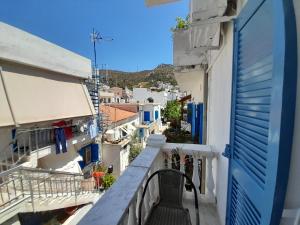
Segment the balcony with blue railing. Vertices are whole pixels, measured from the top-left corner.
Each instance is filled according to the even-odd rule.
[[[196,187],[199,201],[199,205],[200,221],[202,225],[216,225],[220,224],[217,214],[215,192],[215,183],[213,169],[213,161],[219,156],[212,151],[210,146],[204,145],[166,143],[164,135],[151,135],[148,140],[147,146],[133,162],[128,167],[114,184],[84,217],[79,224],[82,225],[96,224],[115,225],[134,225],[138,224],[138,208],[147,179],[156,171],[167,168],[173,168],[187,174],[192,180]],[[150,213],[154,203],[159,199],[159,188],[158,179],[154,178],[149,183],[146,193],[142,202],[141,216],[142,224],[146,221]],[[189,183],[185,179],[185,186],[183,189],[183,207],[188,209],[192,223],[194,225],[196,221],[193,193],[190,189]]]

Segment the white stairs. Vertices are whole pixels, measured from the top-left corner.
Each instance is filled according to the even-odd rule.
[[[21,212],[32,212],[53,210],[55,209],[71,207],[94,202],[100,196],[100,192],[95,185],[94,179],[84,179],[82,174],[71,173],[48,170],[40,169],[26,168],[19,166],[1,173],[0,174],[0,224],[12,217]]]

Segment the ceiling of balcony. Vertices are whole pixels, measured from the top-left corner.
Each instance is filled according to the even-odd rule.
[[[199,20],[203,20],[215,17],[224,15],[225,11],[227,7],[227,0],[192,0],[191,3],[191,18],[193,22]]]

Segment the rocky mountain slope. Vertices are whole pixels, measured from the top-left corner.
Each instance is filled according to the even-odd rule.
[[[169,83],[173,85],[177,85],[174,75],[173,70],[173,66],[168,64],[162,64],[151,70],[145,70],[137,72],[127,72],[112,70],[108,70],[107,73],[108,74],[107,79],[108,85],[112,87],[116,86],[124,88],[126,86],[131,89],[134,87],[143,87],[147,88],[152,87],[156,87],[158,82],[160,81],[164,83]],[[103,74],[102,78],[102,82],[106,83],[106,71],[100,69],[100,74]]]

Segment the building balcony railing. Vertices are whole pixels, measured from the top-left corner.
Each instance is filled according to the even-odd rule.
[[[206,204],[213,209],[208,213],[212,213],[209,224],[219,224],[216,214],[214,188],[215,190],[215,183],[213,175],[212,162],[218,155],[211,150],[210,146],[204,145],[165,143],[165,137],[162,135],[150,135],[147,146],[141,153],[127,168],[124,172],[114,184],[94,206],[82,220],[79,224],[83,225],[95,224],[96,220],[98,224],[113,225],[123,224],[136,225],[138,220],[138,208],[141,198],[143,189],[147,180],[151,174],[160,169],[167,168],[173,168],[178,169],[188,174],[188,168],[191,169],[189,174],[192,178],[193,182],[197,188],[198,192],[200,207],[200,218],[202,209]],[[152,179],[149,184],[142,207],[142,220],[145,221],[153,204],[158,198],[159,192],[157,179]],[[188,191],[188,186],[186,183],[187,191],[184,187],[184,206],[190,209],[191,221],[195,220],[194,216],[193,201],[191,197],[193,193]],[[208,214],[203,217],[207,218]]]
[[[54,132],[55,126],[50,128],[44,128],[28,129],[20,130],[16,132],[16,137],[9,143],[7,145],[4,149],[0,150],[0,170],[1,172],[12,168],[16,165],[26,161],[26,157],[27,157],[35,153],[37,154],[37,158],[40,158],[46,155],[39,153],[46,148],[55,148],[55,141]],[[85,141],[86,137],[88,137],[88,130],[85,130],[82,132],[79,130],[72,131],[72,136],[69,140],[72,144],[76,144],[80,141]]]

